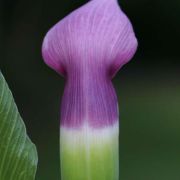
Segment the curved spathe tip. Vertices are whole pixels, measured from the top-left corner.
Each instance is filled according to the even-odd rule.
[[[109,75],[113,77],[120,68],[132,58],[137,48],[137,40],[134,33],[132,26],[129,20],[119,7],[119,6],[116,0],[90,0],[87,4],[76,10],[66,17],[61,21],[54,26],[47,34],[44,40],[42,50],[43,57],[45,61],[48,65],[59,73],[65,76],[65,72],[69,73],[76,65],[78,68],[81,63],[86,64],[87,66],[102,67],[107,70]]]

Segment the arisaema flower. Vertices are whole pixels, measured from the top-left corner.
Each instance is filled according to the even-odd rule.
[[[137,41],[133,31],[132,25],[127,17],[120,8],[116,0],[92,0],[70,14],[50,29],[44,40],[42,49],[43,57],[46,63],[66,79],[66,83],[61,105],[60,130],[60,148],[61,170],[61,180],[119,180],[119,145],[118,140],[119,132],[118,109],[118,104],[116,94],[112,84],[111,80],[120,68],[131,59],[135,52],[137,47]]]

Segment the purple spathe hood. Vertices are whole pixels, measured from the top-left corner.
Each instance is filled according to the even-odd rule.
[[[69,127],[81,127],[86,122],[91,126],[96,128],[114,124],[118,119],[117,104],[117,100],[115,92],[111,82],[112,77],[114,77],[118,70],[133,57],[137,47],[137,41],[131,24],[129,20],[119,7],[117,1],[113,0],[93,0],[76,10],[55,25],[47,34],[44,40],[42,51],[43,57],[46,63],[57,72],[65,77],[67,81],[61,107],[61,125]]]

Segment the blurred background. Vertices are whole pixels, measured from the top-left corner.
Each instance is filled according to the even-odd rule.
[[[138,51],[132,61],[121,69],[114,80],[114,84],[119,98],[120,117],[121,121],[120,148],[120,180],[180,180],[180,0],[169,1],[161,0],[121,0],[120,3],[122,8],[131,20],[133,24],[139,43]],[[1,17],[0,22],[0,67],[12,91],[20,112],[25,122],[29,136],[36,145],[39,153],[39,162],[37,174],[37,180],[59,180],[59,107],[64,85],[64,79],[46,66],[43,62],[41,55],[41,46],[43,38],[48,30],[57,22],[73,10],[84,4],[87,0],[78,0],[74,1],[70,0],[12,0],[0,0],[0,13]]]

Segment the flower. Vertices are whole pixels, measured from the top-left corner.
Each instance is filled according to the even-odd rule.
[[[119,69],[132,58],[137,48],[137,41],[130,21],[120,8],[116,0],[92,0],[70,14],[50,29],[44,39],[42,50],[43,57],[47,65],[66,78],[66,83],[61,105],[60,147],[61,163],[61,172],[63,180],[119,180],[118,142],[119,130],[117,100],[116,94],[111,81]]]

